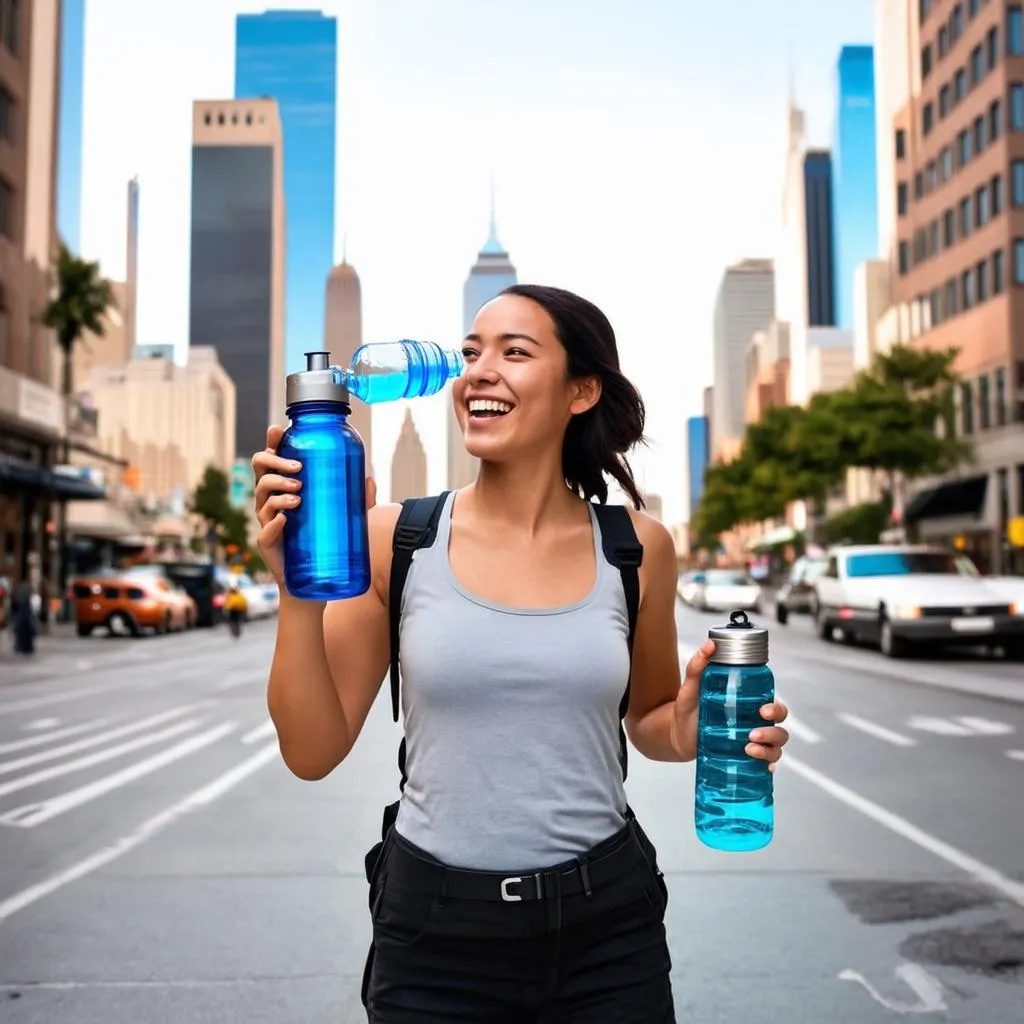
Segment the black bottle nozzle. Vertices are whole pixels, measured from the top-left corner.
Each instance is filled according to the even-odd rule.
[[[744,610],[735,610],[730,615],[730,621],[726,628],[743,629],[754,628],[753,624]]]

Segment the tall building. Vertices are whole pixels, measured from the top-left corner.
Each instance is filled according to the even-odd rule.
[[[908,310],[909,342],[926,349],[956,347],[960,383],[957,430],[974,443],[974,464],[948,479],[933,482],[905,506],[903,520],[929,539],[957,543],[973,554],[985,569],[1024,568],[1024,553],[1010,549],[1007,527],[1012,516],[1024,514],[1024,270],[1024,16],[1019,5],[1000,1],[959,4],[917,0],[905,8],[909,20],[907,66],[919,66],[921,82],[890,122],[896,191],[897,258],[893,289],[895,304]]]
[[[744,434],[747,381],[747,358],[749,345],[755,332],[766,330],[775,315],[775,278],[772,260],[763,259],[746,259],[726,269],[718,290],[714,307],[713,360],[714,381],[712,394],[711,453],[713,459],[719,459]]]
[[[508,253],[498,240],[493,196],[492,192],[491,216],[489,236],[468,275],[463,292],[463,334],[469,333],[474,319],[480,308],[506,288],[517,283],[517,275]],[[463,434],[449,402],[447,440],[447,475],[449,488],[457,489],[468,485],[476,476],[478,460],[470,456],[464,446]]]
[[[704,487],[704,477],[710,458],[710,447],[709,424],[706,416],[695,416],[687,419],[687,446],[688,462],[687,466],[688,498],[688,519],[692,518],[698,508]]]
[[[284,416],[284,310],[285,214],[281,125],[275,100],[195,101],[193,108],[192,185],[189,341],[192,346],[213,345],[237,392],[235,439],[237,456],[244,459],[264,447],[268,423],[280,423]]]
[[[277,101],[284,143],[284,190],[287,207],[285,359],[286,373],[304,369],[303,353],[316,348],[324,334],[323,284],[334,263],[337,27],[336,19],[310,10],[272,10],[261,14],[239,15],[236,20],[235,99],[245,100],[269,97]]]
[[[863,261],[875,258],[878,249],[877,173],[875,107],[874,51],[872,46],[844,46],[840,52],[836,72],[836,91],[837,107],[833,129],[833,202],[835,245],[835,324],[851,330],[854,325],[854,294],[856,269]]]
[[[123,313],[125,338],[129,352],[133,351],[137,343],[138,252],[139,236],[140,194],[137,176],[128,181],[127,190],[126,243],[127,260],[126,265],[125,302]]]
[[[58,145],[57,208],[57,227],[60,237],[71,251],[76,253],[80,251],[82,163],[82,136],[86,0],[60,0],[60,75]],[[7,9],[16,5],[6,4]]]
[[[327,279],[326,285],[324,347],[332,353],[332,362],[344,366],[349,364],[355,351],[362,343],[361,298],[361,283],[355,268],[344,259],[342,263],[334,267]],[[364,444],[367,469],[372,473],[372,425],[371,406],[356,399],[352,401],[349,421],[359,434]]]
[[[834,253],[832,160],[829,151],[811,150],[804,155],[804,182],[808,304],[805,319],[809,327],[834,326],[836,285]]]
[[[390,502],[401,502],[408,498],[424,496],[427,492],[427,461],[424,447],[413,420],[411,412],[407,407],[391,463]]]

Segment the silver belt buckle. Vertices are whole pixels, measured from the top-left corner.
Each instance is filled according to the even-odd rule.
[[[509,886],[521,883],[523,881],[522,877],[517,876],[503,879],[500,884],[500,889],[501,899],[506,902],[520,902],[524,899],[522,896],[509,891]]]

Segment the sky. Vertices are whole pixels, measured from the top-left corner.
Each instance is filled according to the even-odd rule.
[[[460,345],[462,283],[487,237],[492,171],[496,185],[498,233],[523,280],[567,287],[598,303],[616,329],[623,368],[647,402],[649,447],[633,456],[640,486],[663,497],[665,522],[680,522],[686,515],[686,417],[701,413],[702,389],[711,382],[712,311],[717,284],[726,265],[744,257],[773,256],[779,234],[788,83],[807,114],[808,144],[829,145],[835,101],[835,65],[841,45],[873,42],[873,0],[733,0],[727,5],[697,0],[330,0],[300,3],[277,0],[275,8],[314,8],[339,18],[336,258],[341,259],[343,238],[362,283],[364,341],[422,338]],[[124,278],[125,183],[137,173],[141,189],[138,342],[174,344],[182,361],[187,351],[192,100],[232,97],[235,15],[267,9],[235,0],[176,0],[174,17],[153,22],[151,5],[134,0],[89,0],[87,7],[83,134],[82,252],[114,280]],[[445,486],[445,396],[411,404],[426,449],[431,492]],[[373,409],[375,468],[382,501],[389,495],[390,461],[405,405]]]

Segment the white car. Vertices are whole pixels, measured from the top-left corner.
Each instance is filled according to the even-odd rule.
[[[958,554],[926,545],[837,546],[829,551],[827,567],[815,582],[812,609],[819,637],[830,642],[838,628],[847,639],[877,642],[885,656],[900,657],[925,644],[1001,647],[1010,658],[1024,656],[1024,608],[993,587],[981,576],[965,574]]]
[[[694,573],[680,588],[680,595],[685,602],[695,608],[707,611],[729,612],[739,610],[761,612],[762,588],[744,569],[708,569]]]
[[[226,590],[235,580],[247,603],[246,618],[251,621],[276,615],[279,608],[279,591],[275,584],[261,584],[255,581],[248,574],[234,573],[223,567],[216,569],[218,581]]]

